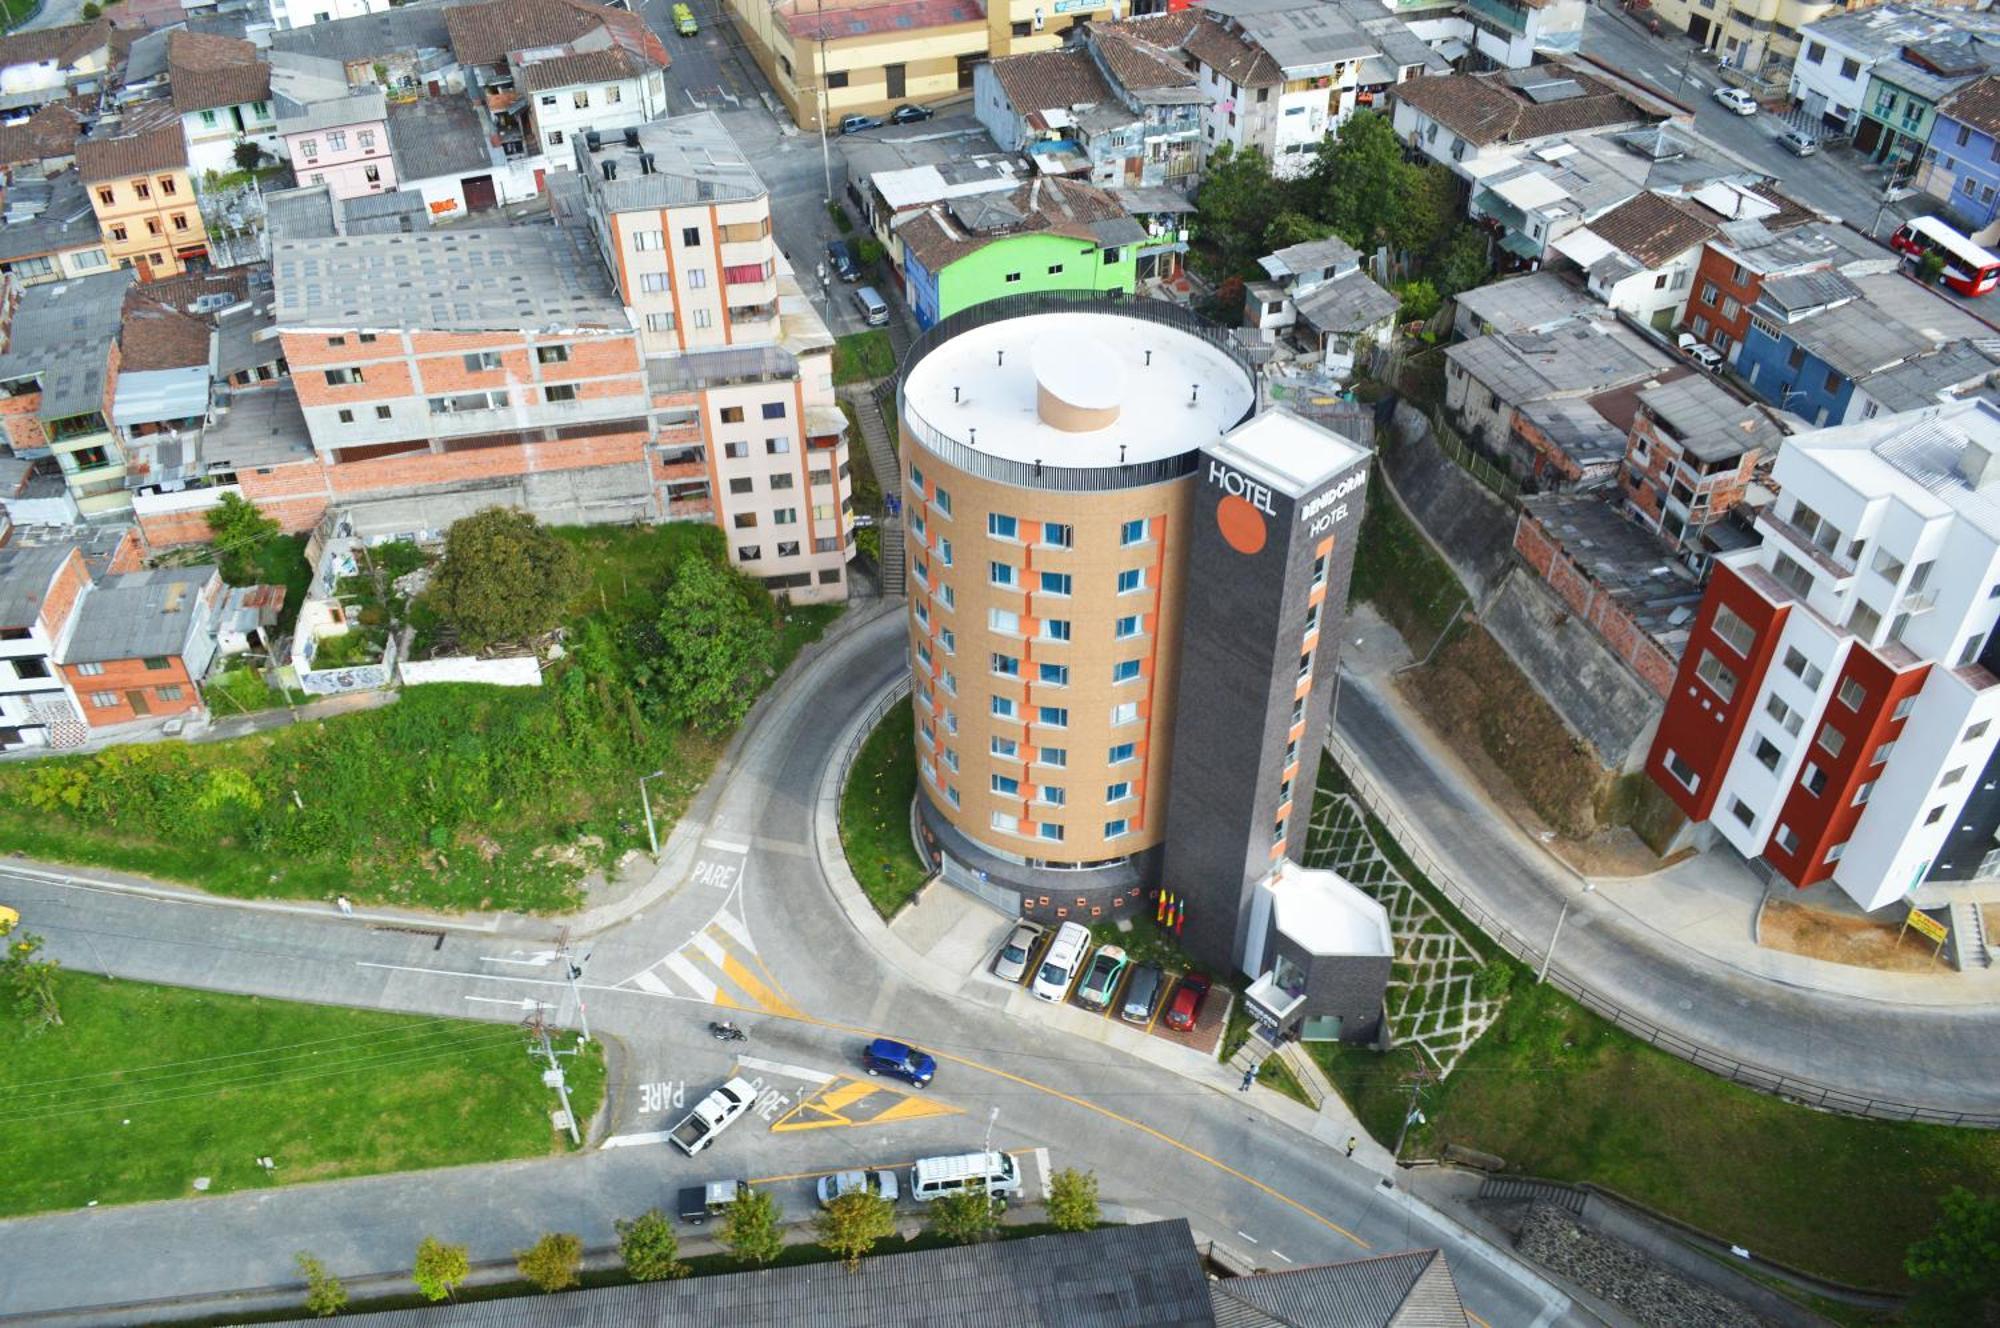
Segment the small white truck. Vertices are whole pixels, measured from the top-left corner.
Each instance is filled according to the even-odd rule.
[[[738,1075],[702,1099],[684,1119],[672,1129],[670,1138],[685,1154],[692,1156],[703,1150],[729,1125],[748,1110],[756,1096],[756,1089],[746,1080]]]

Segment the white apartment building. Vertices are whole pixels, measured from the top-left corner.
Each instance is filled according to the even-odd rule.
[[[1835,13],[1801,28],[1799,52],[1790,74],[1789,94],[1794,104],[1840,133],[1857,130],[1871,73],[1877,62],[1894,59],[1903,47],[1953,30],[1960,21],[1945,13],[1903,5],[1882,5],[1846,13]]]
[[[533,122],[540,135],[549,168],[566,169],[575,162],[566,140],[591,129],[607,133],[669,115],[662,68],[621,49],[573,52],[557,48],[519,53],[512,60],[517,89],[534,102]]]
[[[62,726],[81,726],[82,717],[55,664],[60,637],[72,615],[71,610],[87,590],[90,579],[77,545],[63,543],[0,548],[0,751],[49,746]]]
[[[1975,400],[1802,434],[1784,442],[1772,476],[1783,497],[1756,520],[1763,544],[1719,559],[1648,765],[1670,796],[1746,855],[1763,858],[1796,886],[1831,879],[1866,909],[1892,905],[1925,881],[2000,741],[2000,682],[1982,663],[2000,608],[2000,407]]]
[[[273,26],[278,30],[303,28],[314,24],[386,11],[391,7],[391,0],[268,0]]]
[[[712,520],[725,531],[732,564],[799,602],[844,599],[846,563],[854,552],[853,506],[845,423],[832,389],[831,334],[795,279],[773,237],[769,193],[756,171],[713,114],[705,111],[605,133],[590,131],[571,139],[577,184],[551,188],[558,209],[581,208],[639,333],[660,425],[656,459],[669,514]]]

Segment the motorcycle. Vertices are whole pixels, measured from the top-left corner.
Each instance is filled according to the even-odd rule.
[[[710,1021],[707,1026],[710,1033],[716,1040],[724,1042],[736,1042],[747,1041],[747,1033],[730,1022],[716,1022]]]

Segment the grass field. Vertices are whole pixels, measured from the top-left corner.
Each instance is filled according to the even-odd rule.
[[[891,708],[865,742],[842,791],[840,829],[843,850],[860,885],[883,918],[890,917],[917,892],[929,875],[911,840],[909,817],[917,781],[914,751],[913,711],[908,698]]]
[[[1317,1110],[1318,1106],[1292,1071],[1275,1053],[1266,1057],[1258,1066],[1257,1083],[1274,1090],[1310,1109]]]
[[[418,1168],[547,1155],[569,1145],[549,1124],[556,1096],[542,1086],[522,1030],[511,1025],[413,1017],[227,996],[63,972],[59,979],[63,1025],[31,1034],[8,1006],[0,1018],[0,1215],[191,1196],[196,1178],[209,1177],[208,1194]],[[602,1101],[605,1078],[601,1047],[569,1060],[573,1104],[586,1122]],[[271,1173],[256,1166],[260,1155],[276,1161]]]
[[[1406,1155],[1430,1155],[1448,1141],[1500,1155],[1514,1173],[1600,1184],[1760,1254],[1839,1281],[1893,1291],[1903,1289],[1902,1250],[1931,1227],[1937,1198],[1958,1182],[1976,1190],[2000,1187],[2000,1133],[1856,1119],[1813,1110],[1743,1088],[1639,1042],[1523,972],[1500,1019],[1441,1085],[1423,1094],[1427,1124],[1413,1127]],[[1372,1135],[1391,1144],[1408,1100],[1409,1054],[1313,1048]]]
[[[1350,600],[1370,602],[1385,616],[1419,658],[1428,651],[1467,599],[1461,583],[1387,491],[1386,480],[1380,478],[1370,486],[1350,584]]]
[[[658,719],[646,691],[645,669],[661,633],[659,595],[669,568],[688,552],[721,557],[719,531],[685,525],[562,532],[583,551],[587,574],[572,609],[568,656],[536,690],[444,684],[407,689],[396,705],[220,743],[139,745],[0,768],[0,842],[28,856],[98,865],[183,880],[222,894],[378,901],[450,910],[562,911],[580,903],[583,877],[646,843],[636,787],[640,774],[665,769],[667,777],[649,785],[656,817],[670,824],[706,777],[723,744]],[[778,610],[779,669],[838,614],[838,605]]]
[[[873,381],[894,373],[896,368],[893,347],[887,331],[876,329],[845,335],[836,340],[833,357],[833,380],[836,386]]]

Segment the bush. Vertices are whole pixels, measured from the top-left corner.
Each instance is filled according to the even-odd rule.
[[[679,1260],[677,1237],[670,1221],[657,1209],[653,1209],[630,1221],[620,1220],[614,1224],[620,1239],[620,1253],[626,1273],[635,1281],[646,1282],[675,1279],[687,1276],[691,1270],[688,1265]]]
[[[548,630],[559,623],[581,573],[575,548],[546,529],[529,513],[494,507],[453,523],[447,534],[445,552],[426,597],[438,613],[457,628],[463,643],[475,650],[495,641],[526,638]]]
[[[772,1263],[783,1250],[783,1242],[777,1207],[770,1193],[743,1186],[736,1200],[727,1206],[720,1236],[721,1242],[739,1262],[747,1266],[762,1266]]]
[[[958,1244],[976,1243],[990,1239],[997,1233],[1003,1208],[1000,1200],[984,1193],[967,1191],[943,1196],[931,1202],[930,1229],[935,1235]]]
[[[245,141],[237,144],[233,150],[232,156],[238,168],[244,171],[256,171],[264,156],[260,147],[253,142]]]
[[[1100,1220],[1097,1178],[1093,1173],[1080,1172],[1073,1168],[1066,1168],[1054,1173],[1049,1180],[1047,1211],[1050,1222],[1060,1231],[1082,1231],[1094,1229]]]
[[[252,503],[233,493],[225,493],[219,506],[208,511],[204,519],[214,539],[214,550],[225,581],[232,585],[253,585],[258,579],[258,556],[262,545],[281,536],[281,527],[277,521],[266,516]]]
[[[546,1294],[578,1285],[582,1256],[581,1237],[570,1233],[547,1233],[531,1247],[517,1252],[517,1267],[523,1278]]]

